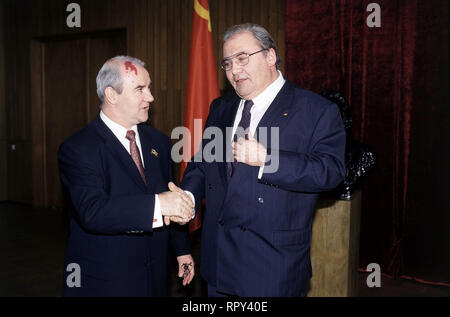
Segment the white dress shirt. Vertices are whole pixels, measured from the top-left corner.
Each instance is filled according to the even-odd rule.
[[[126,137],[127,129],[117,123],[113,121],[102,112],[104,111],[100,111],[100,117],[102,120],[113,133],[116,137],[121,143],[131,156],[130,149],[130,141]],[[157,194],[155,196],[154,217],[153,228],[162,227],[163,224],[159,198]],[[142,149],[138,130],[136,125],[130,127],[135,133],[136,144],[141,154],[141,160],[144,167],[145,168]]]
[[[254,135],[257,127],[260,121],[271,104],[283,86],[285,81],[280,71],[278,71],[279,77],[271,84],[261,93],[252,100],[254,104],[250,110],[251,116],[250,126],[249,129],[251,134]],[[246,100],[242,99],[238,108],[235,119],[234,123],[233,128],[232,138],[233,138],[238,126],[241,119],[245,101]],[[258,178],[260,179],[263,173],[264,166],[262,166],[259,171]],[[231,138],[231,142],[234,141]]]

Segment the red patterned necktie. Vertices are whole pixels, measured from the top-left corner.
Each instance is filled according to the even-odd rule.
[[[146,184],[146,180],[143,166],[140,154],[139,149],[137,146],[135,138],[135,132],[132,130],[128,130],[126,136],[126,137],[130,142],[130,153],[132,158],[135,163],[142,178],[145,184]]]

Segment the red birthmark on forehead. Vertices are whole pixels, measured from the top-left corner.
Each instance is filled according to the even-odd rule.
[[[124,63],[126,64],[125,65],[126,71],[130,70],[135,72],[136,75],[138,75],[137,68],[134,66],[132,62],[128,61]]]

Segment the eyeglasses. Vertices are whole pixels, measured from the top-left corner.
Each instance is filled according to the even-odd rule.
[[[222,60],[221,64],[221,68],[227,71],[231,69],[233,64],[233,60],[236,59],[238,65],[240,66],[244,66],[248,64],[249,62],[249,57],[260,52],[268,50],[269,49],[263,49],[249,54],[244,52],[240,53],[234,56],[231,56]]]

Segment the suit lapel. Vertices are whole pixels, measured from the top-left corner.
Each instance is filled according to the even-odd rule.
[[[144,191],[146,191],[146,187],[134,162],[131,156],[114,134],[106,125],[101,119],[99,115],[94,119],[93,124],[97,131],[103,138],[105,141],[106,148],[111,152],[112,157],[116,159],[136,184],[138,186]]]
[[[270,127],[277,127],[281,128],[284,126],[283,121],[287,119],[291,110],[293,93],[293,87],[287,80],[286,82],[264,114],[259,123],[256,129],[255,138],[266,147],[271,144],[271,134]],[[236,165],[236,170],[234,175],[230,181],[236,184],[241,184],[245,178],[251,177],[252,178],[256,178],[258,174],[259,168],[248,166],[242,163]],[[259,128],[266,128],[267,132],[266,134],[267,138],[259,140]]]
[[[226,110],[224,114],[223,120],[220,122],[224,124],[221,127],[223,134],[223,142],[225,149],[224,153],[223,162],[219,164],[220,174],[225,187],[228,183],[227,160],[227,150],[229,153],[229,157],[232,158],[231,145],[230,140],[227,136],[226,132],[228,127],[232,129],[236,115],[241,99],[235,94],[231,101],[230,101],[228,106],[226,106]]]
[[[282,88],[258,124],[256,132],[261,127],[280,127],[283,125],[282,120],[286,120],[289,115],[290,110],[292,106],[293,87],[290,82],[286,81]],[[226,130],[227,127],[233,128],[234,122],[239,105],[241,99],[235,94],[233,94],[226,103],[224,108],[224,112],[220,119],[221,129],[223,133],[223,143],[226,149],[224,152],[223,163],[218,163],[223,184],[227,186],[229,181],[227,175],[226,151],[231,151],[231,147],[228,147],[230,140],[227,139]],[[254,135],[257,140],[259,135]],[[270,135],[270,131],[266,132]]]
[[[152,148],[152,139],[151,134],[147,133],[139,124],[138,127],[139,132],[142,151],[142,155],[145,166],[145,174],[147,182],[147,186],[149,187],[150,192],[154,192],[155,182],[151,181],[152,176],[152,172],[156,171],[156,166],[158,153],[158,149]]]
[[[261,119],[257,127],[256,132],[261,127],[281,127],[281,125],[276,123],[281,119],[283,119],[289,116],[289,113],[292,106],[292,100],[293,86],[287,80]]]

